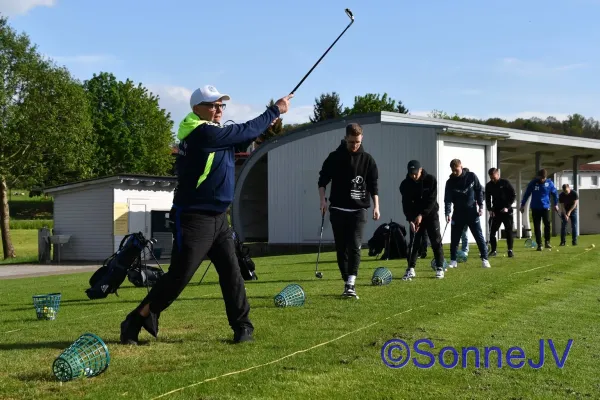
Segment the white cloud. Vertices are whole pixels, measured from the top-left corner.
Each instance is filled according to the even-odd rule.
[[[506,57],[501,60],[500,65],[500,69],[505,72],[513,73],[524,76],[535,76],[546,75],[554,73],[574,70],[588,67],[590,65],[586,63],[576,63],[561,65],[548,65],[542,62],[536,61],[526,61],[511,57]]]
[[[185,87],[178,86],[155,84],[148,84],[147,87],[152,93],[159,96],[159,105],[171,113],[171,117],[176,124],[190,112],[189,99],[193,91]],[[241,104],[234,101],[228,101],[226,109],[223,116],[223,121],[232,120],[237,123],[242,123],[254,118],[261,114],[265,109],[264,105]],[[308,122],[309,118],[313,111],[313,106],[294,106],[293,100],[290,109],[282,118],[285,124]]]
[[[0,13],[8,16],[23,15],[32,9],[40,6],[47,7],[51,7],[56,6],[57,0],[0,0]]]

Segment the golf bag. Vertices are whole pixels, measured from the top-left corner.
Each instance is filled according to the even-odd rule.
[[[148,272],[148,267],[142,266],[141,259],[141,255],[145,248],[149,248],[153,241],[148,241],[141,232],[127,235],[122,240],[117,251],[105,260],[103,264],[91,277],[89,281],[90,288],[85,291],[87,295],[91,300],[105,298],[112,293],[118,296],[117,290],[129,274],[131,282],[135,284],[140,282],[144,286],[149,286],[151,282],[154,283],[162,274],[162,268],[161,273],[153,272]],[[145,270],[142,276],[142,269]]]
[[[238,234],[232,229],[237,258],[242,277],[246,280],[259,280],[255,272],[255,264],[251,258],[249,254],[249,248],[242,243],[239,238]]]
[[[368,256],[375,256],[383,252],[381,259],[406,259],[408,256],[408,246],[406,242],[406,229],[404,226],[392,221],[389,223],[385,223],[379,226],[375,231],[372,237],[368,242],[369,251]]]

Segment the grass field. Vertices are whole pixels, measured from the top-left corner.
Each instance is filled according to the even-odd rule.
[[[5,260],[0,257],[0,265],[7,264],[25,263],[38,262],[38,231],[35,229],[15,229],[10,231],[11,238],[14,246],[17,257],[15,258]],[[2,254],[2,248],[0,245],[0,254]]]
[[[598,314],[600,281],[598,271],[599,247],[591,248],[592,243],[600,244],[599,236],[584,236],[577,247],[567,247],[541,252],[523,248],[523,240],[516,241],[516,258],[493,257],[491,269],[483,269],[475,258],[446,273],[446,279],[436,280],[427,260],[419,260],[416,279],[407,283],[400,279],[407,263],[403,260],[377,261],[365,255],[356,287],[360,300],[339,298],[343,287],[332,253],[322,254],[320,268],[325,274],[321,281],[314,277],[315,255],[255,258],[259,280],[247,284],[256,341],[233,346],[216,274],[212,267],[201,285],[197,285],[207,264],[203,264],[179,299],[161,317],[158,341],[143,331],[144,346],[133,347],[118,345],[120,321],[144,296],[147,289],[134,287],[126,280],[117,298],[113,295],[104,300],[88,301],[84,293],[90,273],[2,281],[3,302],[0,306],[0,399],[152,399],[162,395],[167,399],[349,399],[378,399],[407,398],[430,399],[533,399],[596,398],[600,385],[597,369],[600,353]],[[59,384],[52,374],[52,363],[60,353],[84,332],[93,332],[105,340],[111,355],[110,367],[101,376]],[[429,338],[436,348],[419,347],[437,355],[443,345],[457,348],[460,359],[456,368],[446,369],[437,362],[427,370],[410,363],[400,369],[386,367],[381,358],[382,346],[392,338],[404,339],[410,346],[418,339]],[[557,367],[550,347],[546,343],[543,367],[514,369],[507,365],[506,354],[513,345],[523,348],[526,360],[539,361],[539,339],[553,340],[559,361],[569,339],[574,339],[563,369]],[[60,291],[64,297],[56,321],[36,321],[31,295]],[[300,308],[275,308],[272,297],[291,282],[304,286],[308,302]],[[395,276],[390,286],[372,287],[369,280],[376,266],[388,266]],[[461,347],[475,346],[482,351],[480,368],[476,368],[473,353],[468,356],[466,369],[462,367]],[[504,355],[500,369],[494,352],[489,359],[491,365],[486,369],[483,348],[496,345]],[[412,354],[420,363],[428,363],[428,356]],[[451,362],[451,353],[444,360]]]

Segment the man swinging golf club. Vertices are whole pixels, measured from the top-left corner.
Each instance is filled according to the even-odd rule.
[[[444,278],[442,240],[440,231],[439,214],[439,205],[437,201],[437,180],[434,175],[428,174],[421,166],[418,160],[413,160],[408,163],[408,173],[399,188],[402,198],[403,211],[410,226],[411,245],[411,251],[409,255],[409,265],[403,279],[411,279],[416,276],[414,269],[416,265],[417,255],[422,238],[428,234],[436,264],[436,278]]]
[[[458,266],[457,261],[457,248],[465,225],[467,225],[475,239],[480,252],[483,268],[490,268],[491,266],[488,260],[488,252],[485,240],[480,223],[480,218],[483,214],[483,189],[476,174],[463,167],[460,159],[453,159],[450,164],[452,175],[446,182],[444,204],[445,202],[445,214],[447,222],[451,221],[451,259],[450,268],[455,268]],[[455,208],[451,218],[452,204]]]
[[[490,256],[497,256],[497,244],[496,235],[502,224],[504,224],[506,235],[508,253],[508,257],[514,257],[513,250],[513,214],[512,205],[516,198],[516,191],[508,180],[500,178],[500,171],[496,168],[491,168],[488,172],[490,180],[486,185],[485,189],[486,197],[486,204],[492,220],[489,233],[491,248]]]
[[[362,143],[363,137],[362,127],[358,123],[347,124],[345,137],[337,149],[329,154],[323,164],[319,175],[318,184],[320,200],[320,209],[322,213],[326,212],[328,206],[325,197],[326,186],[331,182],[330,203],[329,209],[337,256],[337,261],[341,276],[345,283],[345,288],[342,296],[358,298],[355,288],[355,283],[361,259],[361,249],[364,227],[367,221],[367,209],[371,206],[370,197],[374,201],[373,219],[377,221],[380,217],[378,190],[378,169],[374,158],[364,150]]]
[[[233,199],[235,178],[234,163],[235,146],[258,137],[282,114],[288,112],[291,95],[281,98],[258,117],[245,123],[222,126],[220,122],[225,105],[223,101],[231,99],[228,95],[219,93],[213,86],[207,85],[193,92],[190,99],[191,111],[180,124],[178,132],[179,150],[176,163],[178,184],[175,193],[170,218],[173,222],[173,246],[171,263],[167,273],[159,280],[138,307],[129,313],[121,325],[120,341],[124,344],[138,344],[138,336],[142,327],[157,338],[159,315],[176,300],[188,283],[205,257],[209,257],[217,271],[229,324],[233,332],[234,344],[251,340],[254,328],[249,318],[250,307],[247,300],[243,278],[238,264],[232,232],[228,223],[226,211]]]

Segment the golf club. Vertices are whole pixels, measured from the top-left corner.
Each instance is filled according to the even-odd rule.
[[[344,30],[319,59],[303,78],[291,92],[290,94],[294,94],[296,91],[316,67],[325,56],[337,42],[351,25],[354,23],[354,17],[350,9],[345,9],[345,11],[348,16],[351,20],[351,21],[348,25]]]
[[[325,216],[325,211],[323,211],[322,214],[321,226],[320,231],[320,235],[318,251],[317,259],[316,263],[315,276],[320,279],[324,276],[323,275],[322,272],[318,271],[318,266],[320,254],[322,240],[323,236],[323,232]],[[325,202],[327,202],[327,198],[325,198]]]

